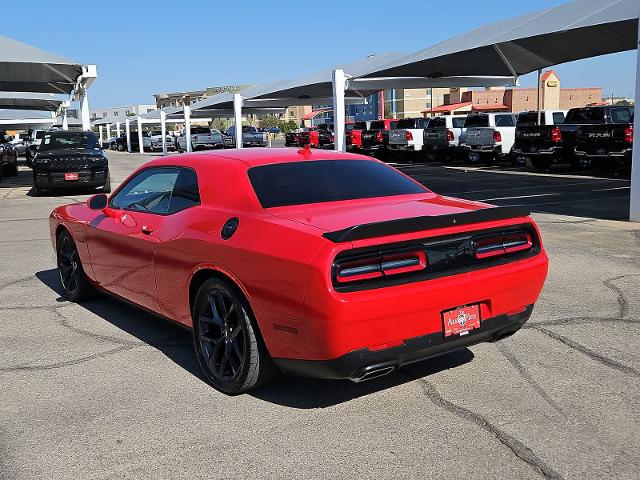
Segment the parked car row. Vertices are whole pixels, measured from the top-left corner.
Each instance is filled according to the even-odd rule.
[[[0,179],[5,176],[16,176],[18,173],[17,164],[18,152],[15,146],[11,143],[11,139],[4,131],[0,131]]]
[[[429,118],[386,119],[346,124],[346,149],[382,158],[391,154],[402,155],[415,160],[437,159],[447,163],[456,159],[472,163],[490,164],[507,160],[515,165],[526,164],[533,169],[546,170],[554,163],[566,163],[575,168],[583,169],[592,166],[611,169],[630,167],[633,136],[633,108],[624,106],[590,106],[568,110],[547,110],[540,112],[540,123],[536,111],[516,113],[474,113],[467,115],[446,115]],[[317,148],[334,148],[333,124],[324,125],[288,133],[285,139],[286,146],[309,146]]]

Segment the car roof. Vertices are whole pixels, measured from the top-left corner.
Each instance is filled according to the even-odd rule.
[[[190,166],[195,162],[202,164],[206,162],[235,161],[245,164],[247,168],[263,165],[303,161],[334,160],[338,159],[351,160],[373,160],[367,156],[331,150],[321,150],[320,149],[290,148],[260,148],[230,149],[222,151],[208,151],[168,156],[148,162],[145,166],[162,165]]]

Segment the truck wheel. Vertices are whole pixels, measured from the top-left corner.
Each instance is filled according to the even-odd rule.
[[[125,148],[123,144],[118,144],[117,146],[117,150],[121,152],[125,150]]]
[[[36,180],[36,176],[34,171],[33,178],[33,182],[32,195],[35,196],[42,196],[43,194],[43,190],[37,185]]]

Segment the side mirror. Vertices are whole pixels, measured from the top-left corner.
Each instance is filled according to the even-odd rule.
[[[104,210],[107,205],[107,194],[97,194],[90,197],[87,201],[88,207],[92,210]]]

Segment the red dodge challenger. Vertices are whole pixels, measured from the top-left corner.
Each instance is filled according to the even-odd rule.
[[[528,320],[546,278],[548,261],[536,226],[524,208],[502,207],[440,196],[384,163],[362,155],[304,149],[248,149],[178,155],[150,161],[137,170],[110,195],[96,194],[86,202],[57,207],[50,216],[50,231],[64,293],[69,300],[80,302],[97,289],[128,301],[192,329],[196,354],[206,378],[219,390],[233,395],[265,383],[280,371],[296,375],[360,381],[386,374],[398,367],[478,343],[498,340],[516,332]]]

